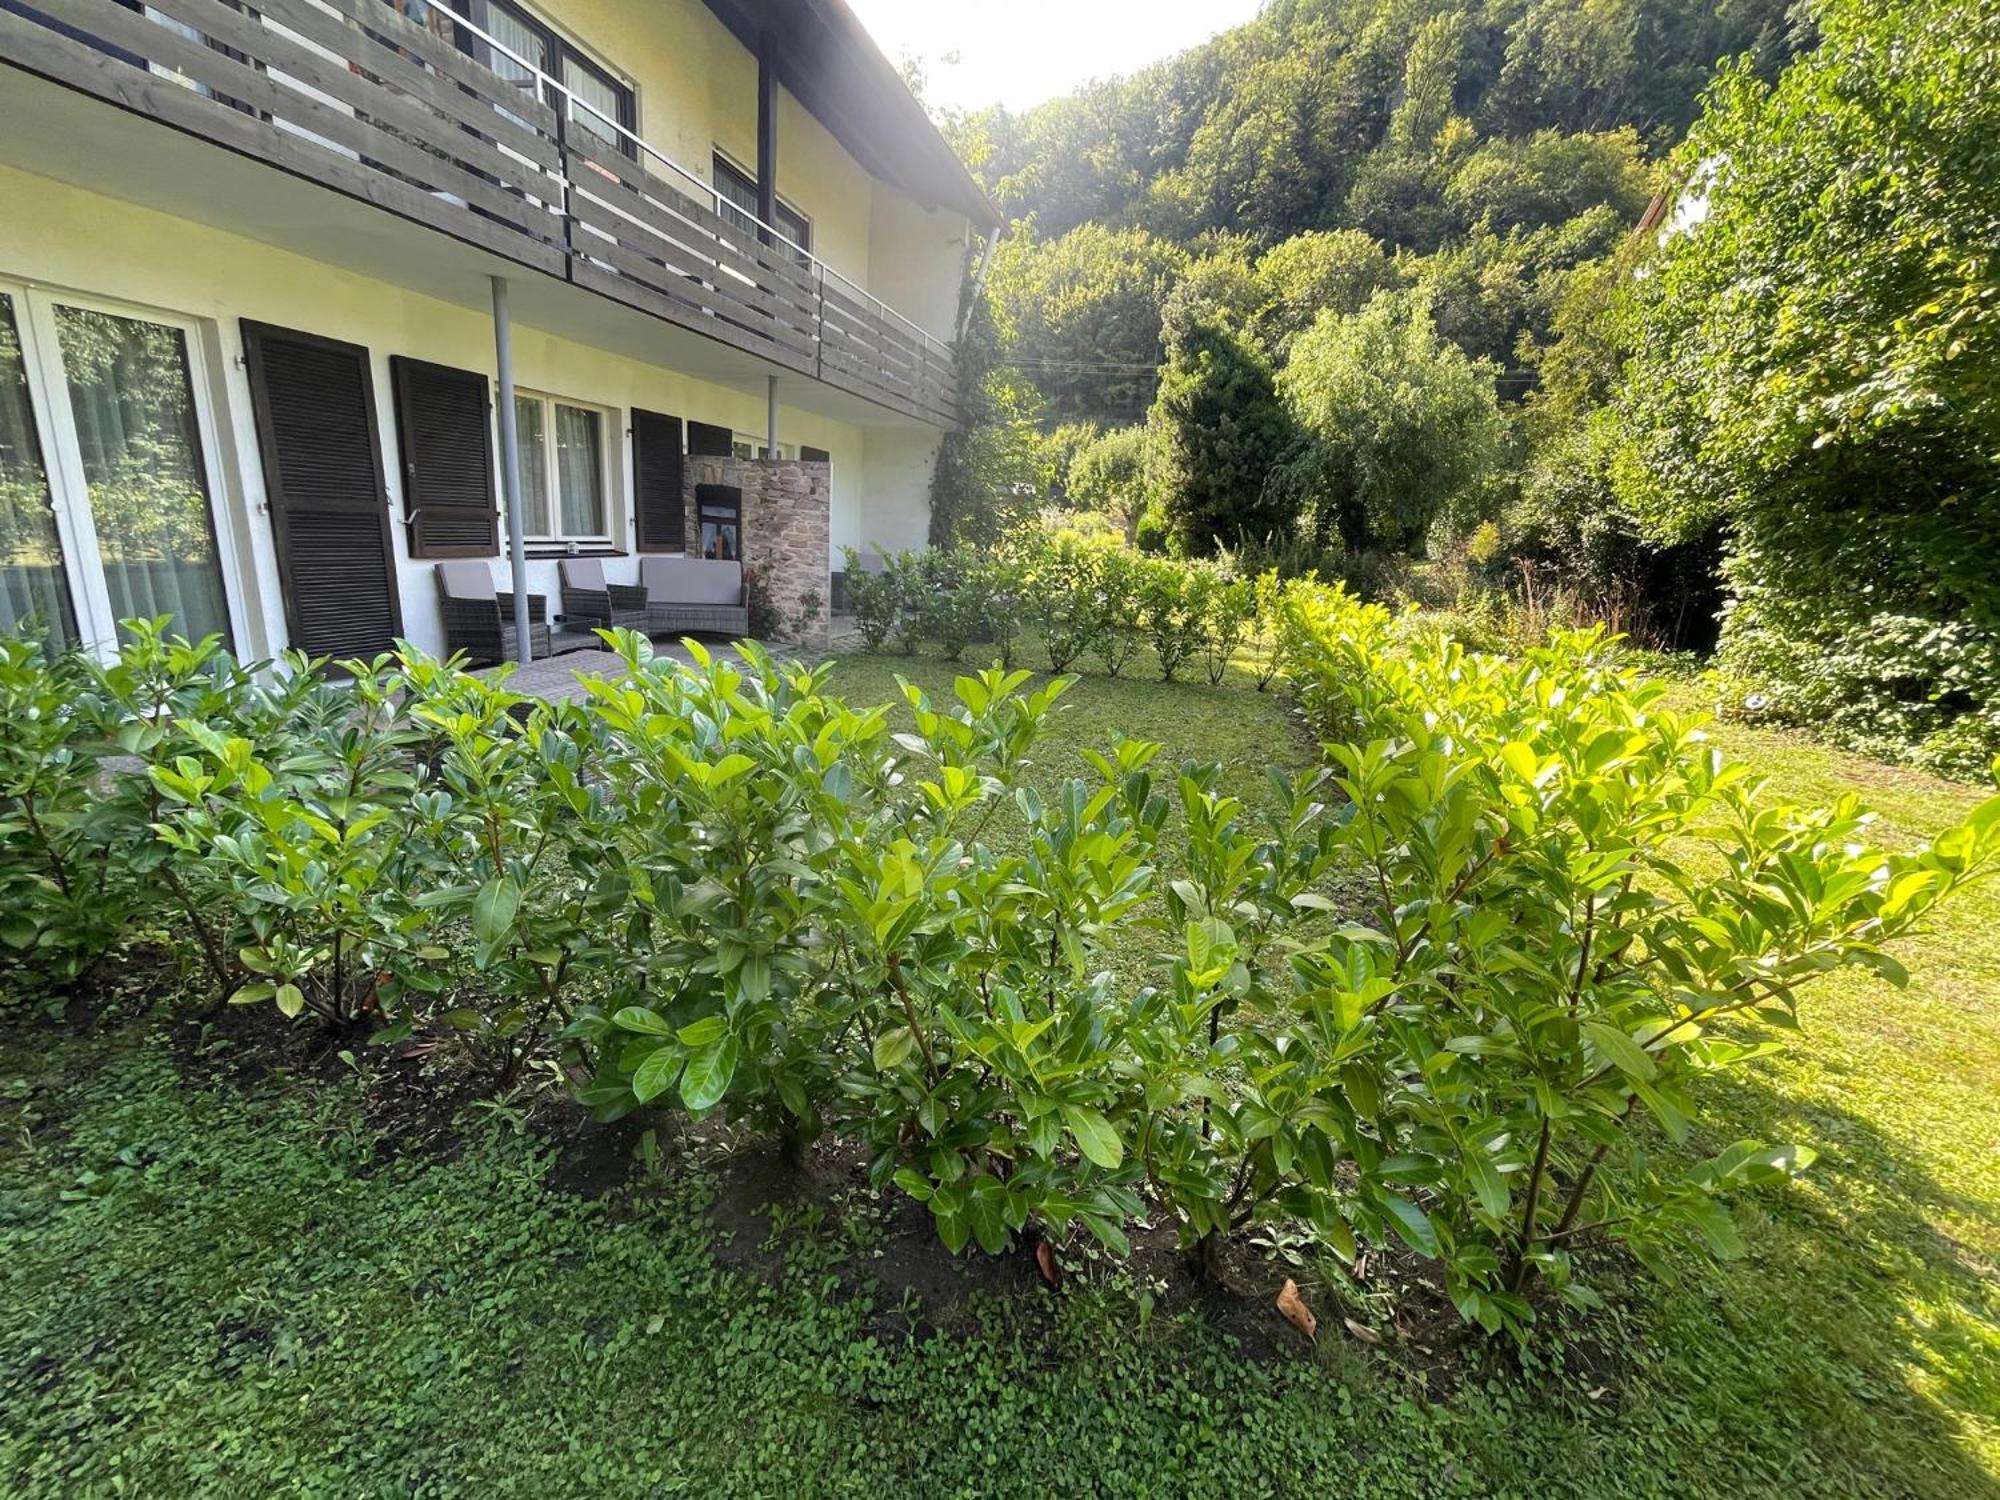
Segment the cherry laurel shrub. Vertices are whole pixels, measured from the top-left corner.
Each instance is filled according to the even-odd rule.
[[[1277,624],[1288,582],[1272,571],[1259,578],[1239,575],[1230,563],[1149,557],[1108,538],[1030,526],[993,548],[957,547],[885,558],[883,571],[850,588],[858,627],[869,650],[891,640],[906,654],[927,642],[948,660],[958,660],[974,645],[988,646],[1005,666],[1015,659],[1017,634],[1031,629],[1049,673],[1067,673],[1090,656],[1110,676],[1122,676],[1148,649],[1164,680],[1174,680],[1198,665],[1211,685],[1219,685],[1240,658],[1261,688],[1275,675]],[[849,556],[851,581],[860,564]]]
[[[1395,1226],[1412,1245],[1439,1258],[1460,1312],[1491,1329],[1528,1319],[1528,1287],[1540,1275],[1571,1301],[1589,1302],[1572,1253],[1589,1236],[1612,1235],[1649,1259],[1671,1238],[1690,1236],[1722,1256],[1740,1245],[1718,1195],[1728,1188],[1782,1178],[1812,1161],[1810,1148],[1745,1140],[1688,1167],[1648,1147],[1635,1127],[1643,1117],[1678,1146],[1726,1127],[1704,1118],[1703,1075],[1768,1054],[1797,1026],[1801,990],[1840,966],[1861,966],[1898,985],[1907,977],[1883,945],[1918,924],[1937,901],[1991,870],[2000,851],[2000,796],[1919,850],[1886,854],[1866,841],[1870,817],[1852,795],[1816,811],[1778,803],[1756,777],[1706,743],[1701,719],[1666,708],[1661,684],[1641,682],[1600,631],[1555,633],[1546,646],[1512,659],[1474,654],[1433,633],[1401,632],[1389,612],[1331,589],[1304,588],[1287,599],[1285,659],[1310,722],[1323,737],[1345,807],[1342,843],[1369,894],[1358,920],[1301,960],[1309,996],[1326,996],[1347,1086],[1326,1101],[1360,1167],[1362,1184],[1403,1196]]]
[[[847,601],[864,644],[869,651],[880,651],[895,628],[901,604],[892,559],[878,549],[873,566],[854,547],[843,547],[845,590]]]
[[[613,632],[620,665],[577,704],[542,704],[413,651],[344,665],[341,683],[304,660],[258,671],[139,623],[116,666],[10,646],[0,658],[0,762],[9,952],[60,977],[134,931],[172,942],[211,994],[374,1037],[461,1045],[509,1085],[527,1065],[551,1072],[602,1117],[665,1108],[775,1132],[795,1152],[826,1131],[864,1148],[873,1182],[923,1201],[951,1249],[1080,1235],[1123,1255],[1136,1220],[1169,1225],[1202,1258],[1249,1225],[1285,1226],[1345,1258],[1394,1240],[1436,1261],[1462,1315],[1493,1331],[1530,1323],[1537,1284],[1587,1305],[1577,1246],[1613,1235],[1650,1260],[1674,1239],[1734,1251],[1722,1194],[1797,1171],[1809,1150],[1744,1140],[1705,1160],[1654,1150],[1642,1119],[1679,1144],[1716,1132],[1701,1077],[1777,1046],[1810,978],[1847,964],[1903,979],[1884,945],[2000,857],[2000,797],[1916,852],[1879,853],[1852,798],[1815,812],[1775,803],[1593,634],[1563,634],[1516,661],[1475,655],[1337,591],[1297,584],[1282,594],[1279,651],[1329,764],[1273,783],[1260,808],[1220,791],[1215,767],[1163,768],[1146,742],[1084,751],[1088,773],[1050,785],[1035,764],[1073,680],[996,669],[960,676],[944,702],[904,684],[901,722],[828,693],[826,668],[774,661],[752,646],[683,664]]]
[[[0,963],[59,983],[73,978],[118,937],[137,906],[141,873],[133,865],[121,842],[116,821],[105,818],[98,790],[105,747],[96,731],[102,712],[96,685],[81,658],[48,653],[39,639],[0,638],[0,774]]]

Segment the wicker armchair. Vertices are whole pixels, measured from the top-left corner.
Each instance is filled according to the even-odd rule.
[[[650,634],[712,633],[741,639],[749,634],[748,603],[741,562],[656,554],[641,559],[640,577],[646,599],[646,631]]]
[[[504,609],[487,563],[475,560],[437,564],[436,569],[447,654],[463,653],[475,663],[489,663],[522,659],[517,647],[510,599]],[[551,654],[544,595],[528,595],[530,616],[529,633],[530,655],[538,659]]]
[[[568,624],[586,629],[624,627],[642,631],[648,629],[646,589],[642,586],[606,584],[601,563],[598,559],[565,559],[559,564],[563,613]]]

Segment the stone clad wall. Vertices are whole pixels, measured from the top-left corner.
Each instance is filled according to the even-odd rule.
[[[689,455],[685,464],[686,533],[690,552],[698,546],[700,531],[694,500],[697,485],[718,484],[741,490],[745,572],[753,574],[753,607],[761,597],[779,616],[776,639],[823,649],[829,643],[831,471],[829,463]],[[801,629],[799,622],[805,598],[810,592],[818,597],[816,616]]]

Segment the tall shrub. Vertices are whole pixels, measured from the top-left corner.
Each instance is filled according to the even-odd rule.
[[[2000,141],[2000,9],[1949,0],[1834,0],[1816,12],[1823,39],[1768,86],[1740,66],[1725,72],[1675,163],[1684,196],[1653,265],[1627,283],[1624,340],[1631,357],[1617,410],[1630,445],[1615,475],[1620,495],[1660,537],[1678,541],[1722,525],[1730,538],[1723,662],[1748,677],[1767,710],[1872,746],[1900,743],[1945,769],[1979,770],[2000,745],[2000,575],[1993,546],[2000,515],[2000,234],[1989,189]]]
[[[1308,440],[1286,479],[1302,510],[1301,526],[1320,544],[1337,539],[1351,553],[1379,547],[1420,547],[1434,522],[1474,520],[1485,505],[1508,444],[1507,426],[1497,406],[1493,367],[1439,338],[1424,297],[1381,292],[1355,317],[1326,312],[1296,343],[1281,382],[1286,403]]]
[[[1294,517],[1281,495],[1266,484],[1272,473],[1292,455],[1296,438],[1278,395],[1270,362],[1252,343],[1212,316],[1197,316],[1171,344],[1149,421],[1159,436],[1159,497],[1176,546],[1185,553],[1201,557],[1245,537],[1287,533]]]
[[[1906,976],[1883,946],[2000,857],[2000,796],[1918,852],[1887,855],[1866,843],[1867,816],[1853,795],[1817,811],[1776,803],[1747,769],[1712,752],[1696,717],[1675,713],[1595,632],[1560,634],[1516,660],[1478,655],[1427,632],[1401,638],[1389,613],[1336,592],[1296,588],[1287,602],[1290,666],[1349,808],[1343,843],[1356,859],[1368,915],[1309,961],[1361,1090],[1342,1097],[1376,1143],[1349,1136],[1365,1177],[1416,1192],[1393,1216],[1405,1240],[1441,1260],[1460,1311],[1491,1328],[1531,1316],[1525,1293],[1539,1275],[1576,1300],[1574,1248],[1592,1234],[1611,1234],[1649,1256],[1678,1236],[1730,1255],[1740,1243],[1715,1195],[1733,1186],[1777,1179],[1811,1161],[1809,1148],[1742,1141],[1688,1167],[1645,1149],[1632,1128],[1643,1117],[1685,1147],[1707,1102],[1702,1075],[1760,1057],[1796,1026],[1801,989],[1835,967],[1861,966],[1897,984]]]

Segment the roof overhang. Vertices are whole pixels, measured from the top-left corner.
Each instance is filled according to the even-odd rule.
[[[999,228],[1005,221],[844,0],[704,0],[710,10],[754,55],[768,44],[781,85],[811,113],[870,174],[891,183],[926,208],[956,210],[983,228]]]

